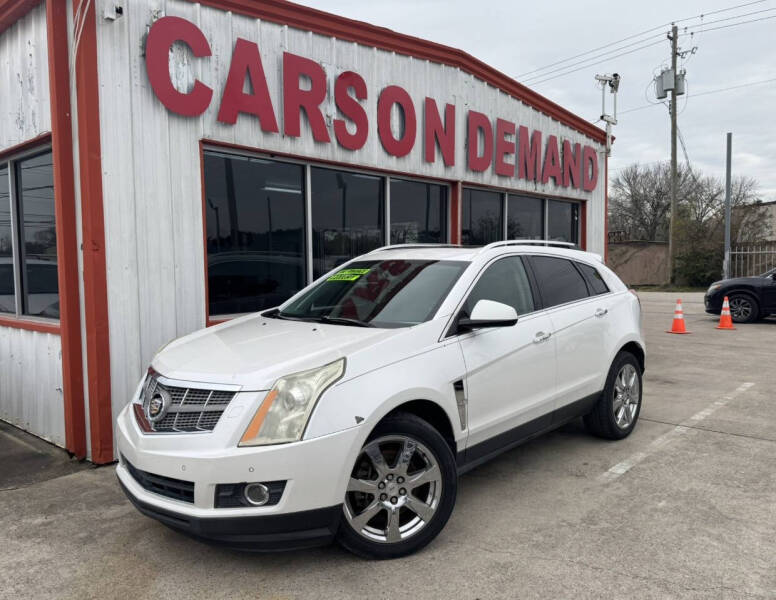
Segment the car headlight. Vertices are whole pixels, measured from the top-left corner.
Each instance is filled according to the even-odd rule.
[[[710,294],[714,292],[722,287],[722,283],[715,283],[711,285],[710,286],[707,291],[707,294]]]
[[[285,376],[278,379],[263,401],[239,442],[239,446],[253,446],[291,442],[300,440],[310,415],[317,401],[324,391],[341,378],[345,370],[345,359],[343,358],[321,367]]]

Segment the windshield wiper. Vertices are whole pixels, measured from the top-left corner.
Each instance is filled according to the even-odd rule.
[[[333,324],[338,324],[362,327],[373,327],[373,325],[367,322],[356,319],[342,317],[320,316],[316,320],[322,323]]]

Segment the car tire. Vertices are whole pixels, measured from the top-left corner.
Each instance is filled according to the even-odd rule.
[[[590,433],[606,439],[617,440],[627,437],[634,429],[639,417],[642,398],[642,376],[640,364],[634,355],[626,351],[621,351],[615,358],[608,373],[604,390],[598,400],[592,411],[584,417],[586,427]]]
[[[751,323],[757,320],[760,316],[760,310],[759,305],[755,298],[749,294],[743,293],[734,293],[728,297],[730,307],[732,320],[736,323]]]
[[[343,505],[343,515],[337,539],[343,547],[361,557],[375,559],[388,559],[401,557],[417,551],[433,540],[443,528],[451,515],[457,495],[457,468],[454,454],[444,437],[426,421],[410,413],[397,413],[387,417],[376,426],[359,453],[353,466]]]

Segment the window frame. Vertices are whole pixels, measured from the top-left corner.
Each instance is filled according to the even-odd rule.
[[[574,260],[576,261],[572,261],[574,265],[580,273],[585,281],[588,288],[590,298],[601,296],[612,293],[611,289],[596,267],[590,264]],[[593,283],[588,275],[580,266],[585,266],[597,272],[606,290],[605,292],[596,293],[593,288]]]
[[[425,178],[397,173],[337,164],[318,160],[289,157],[284,155],[221,144],[210,141],[202,140],[200,152],[201,158],[201,177],[203,194],[202,203],[204,240],[207,235],[207,219],[205,207],[205,170],[204,157],[209,153],[233,156],[237,158],[255,158],[303,166],[304,204],[304,262],[305,287],[316,281],[314,274],[312,206],[312,168],[319,168],[381,178],[383,194],[383,246],[390,245],[391,228],[390,209],[391,205],[390,184],[393,179],[441,186],[446,188],[445,213],[441,216],[445,221],[444,233],[447,240],[451,239],[453,185],[450,181],[431,178]],[[206,291],[205,304],[206,324],[216,324],[247,313],[211,314],[210,309],[208,286],[208,254],[206,244],[203,249],[204,255],[204,268]]]
[[[576,261],[572,258],[561,255],[542,253],[529,253],[525,255],[531,271],[531,275],[536,286],[537,292],[541,299],[541,304],[542,310],[554,310],[561,307],[566,307],[575,304],[588,301],[599,296],[592,294],[588,281],[584,274],[576,265]],[[565,260],[570,263],[582,280],[587,291],[587,296],[562,303],[548,306],[541,289],[536,273],[533,258],[535,257],[541,257]]]
[[[14,312],[0,312],[0,319],[11,320],[23,327],[24,322],[33,323],[50,324],[57,327],[62,317],[58,318],[36,315],[31,315],[24,312],[25,305],[24,300],[27,296],[28,283],[23,275],[26,253],[25,246],[21,238],[21,224],[19,219],[24,214],[20,207],[20,203],[17,170],[18,163],[47,153],[54,153],[51,143],[37,145],[0,157],[0,165],[7,168],[9,183],[9,196],[11,231],[11,261],[13,273],[14,295]],[[56,235],[59,236],[58,217],[55,200],[54,217]],[[58,298],[62,296],[59,287],[59,278],[60,258],[57,251],[57,258]],[[56,195],[56,182],[52,173],[52,186]]]

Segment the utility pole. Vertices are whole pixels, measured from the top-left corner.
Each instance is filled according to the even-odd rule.
[[[726,171],[725,208],[725,246],[723,270],[723,279],[728,279],[730,274],[731,229],[731,174],[732,152],[732,132],[727,132]]]
[[[668,246],[668,283],[672,285],[675,281],[674,266],[674,238],[677,216],[677,121],[677,87],[676,82],[678,45],[678,27],[673,23],[670,36],[671,44],[671,70],[674,80],[671,91],[670,109],[671,123],[671,203]]]

